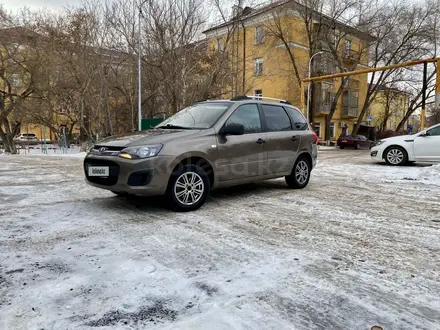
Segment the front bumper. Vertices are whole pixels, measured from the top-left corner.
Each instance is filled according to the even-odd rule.
[[[383,148],[382,148],[378,146],[374,146],[376,147],[372,147],[370,151],[370,156],[372,160],[378,161],[382,161],[383,159]]]
[[[158,156],[145,159],[126,159],[115,156],[107,156],[87,155],[84,161],[84,173],[88,184],[99,188],[119,192],[124,192],[132,194],[152,196],[157,195],[163,195],[166,191],[170,174],[172,171],[172,165],[173,157],[163,156]],[[102,166],[109,167],[109,177],[104,177],[88,176],[88,166]]]

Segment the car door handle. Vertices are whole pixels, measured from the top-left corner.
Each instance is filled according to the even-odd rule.
[[[258,144],[264,144],[266,141],[260,138],[261,139],[259,139],[255,142]]]
[[[296,141],[298,138],[298,136],[292,136],[291,139],[292,141]]]

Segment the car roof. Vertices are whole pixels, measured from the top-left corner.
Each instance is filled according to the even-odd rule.
[[[267,97],[251,96],[238,96],[236,97],[231,99],[203,100],[197,101],[194,103],[200,103],[205,102],[209,103],[220,102],[228,102],[244,104],[249,103],[254,103],[270,105],[276,105],[287,106],[294,109],[298,110],[298,108],[294,106],[288,101],[286,100]],[[266,99],[270,101],[266,101],[263,99]]]

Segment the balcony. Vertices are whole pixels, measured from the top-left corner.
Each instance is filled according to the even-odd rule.
[[[359,63],[360,59],[360,53],[357,51],[351,49],[345,48],[344,48],[342,52],[342,57],[343,63],[350,66]]]
[[[314,103],[314,107],[313,107],[315,115],[326,115],[330,113],[331,105],[330,103],[326,103],[318,101]]]
[[[344,106],[342,108],[341,116],[344,118],[350,118],[354,117],[357,118],[358,116],[358,107],[354,107]]]
[[[328,75],[336,73],[336,68],[335,61],[331,58],[327,56],[321,55],[313,60],[312,71],[313,76],[321,76]],[[325,56],[323,57],[321,59],[321,56]]]
[[[357,96],[350,93],[344,93],[343,95],[341,116],[345,118],[354,117],[358,117],[358,98]]]
[[[345,83],[344,88],[348,90],[359,90],[360,86],[360,81],[356,79],[350,78],[348,78]]]

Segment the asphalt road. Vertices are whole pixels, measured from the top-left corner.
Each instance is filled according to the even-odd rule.
[[[161,198],[119,198],[84,184],[80,158],[0,156],[0,329],[288,329],[368,329],[375,324],[390,329],[440,329],[440,167],[415,166],[394,168],[372,163],[368,157],[368,151],[337,150],[320,152],[318,165],[307,188],[300,191],[287,190],[282,179],[214,191],[207,205],[195,213],[181,214],[168,211]]]

